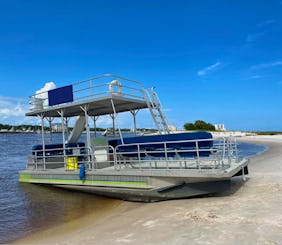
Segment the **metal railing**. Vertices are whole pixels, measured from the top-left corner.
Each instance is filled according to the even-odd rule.
[[[125,144],[116,146],[114,153],[116,157],[115,168],[120,170],[125,169],[211,169],[228,168],[233,164],[239,162],[237,144],[235,139],[217,138],[219,139],[208,139],[186,140],[178,141],[156,142],[132,144]],[[200,146],[205,142],[213,142],[211,147],[206,147]],[[176,147],[180,144],[184,145],[189,143],[191,147]],[[130,150],[135,149],[137,150]]]
[[[68,171],[77,169],[81,163],[84,163],[87,171],[94,171],[98,169],[103,169],[107,168],[119,171],[125,170],[144,169],[157,170],[166,169],[196,169],[200,170],[211,169],[225,169],[236,163],[240,160],[238,157],[238,151],[236,139],[230,138],[218,138],[216,139],[206,139],[188,140],[174,141],[141,143],[133,144],[123,144],[113,147],[109,145],[101,146],[96,146],[92,148],[84,147],[73,147],[39,150],[35,150],[29,160],[28,167],[38,170],[42,170],[60,168]],[[210,142],[210,147],[203,147],[206,142]],[[185,144],[190,147],[178,147]]]
[[[71,84],[73,89],[73,102],[69,102],[69,103],[85,101],[92,99],[96,99],[105,97],[110,96],[119,96],[132,99],[140,100],[144,101],[144,88],[142,83],[129,79],[115,75],[111,74],[107,74],[105,75],[99,76],[89,79]],[[48,99],[48,91],[43,91],[33,95],[29,97],[30,99],[30,110],[33,111],[41,110],[55,107],[58,105],[49,106]]]
[[[28,159],[27,169],[43,170],[50,169],[56,169],[73,170],[77,170],[80,164],[84,163],[88,169],[92,169],[94,165],[95,157],[92,148],[83,146],[84,147],[74,147],[58,148],[33,150],[31,155]]]

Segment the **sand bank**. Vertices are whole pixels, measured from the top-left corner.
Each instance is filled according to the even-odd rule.
[[[252,158],[249,166],[250,174],[245,183],[240,177],[233,179],[231,192],[209,197],[151,203],[116,202],[112,208],[97,212],[81,218],[35,234],[27,238],[16,241],[17,244],[143,244],[237,244],[243,245],[258,244],[282,244],[282,136],[260,137],[244,137],[239,140],[265,144],[271,147],[266,153]]]

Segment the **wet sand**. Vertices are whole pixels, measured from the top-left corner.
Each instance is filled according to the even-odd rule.
[[[240,176],[233,179],[231,192],[209,197],[177,200],[154,203],[139,203],[119,201],[115,200],[113,205],[83,217],[34,234],[26,238],[16,241],[17,244],[143,244],[215,244],[238,244],[242,245],[259,244],[282,244],[282,136],[260,137],[245,137],[239,140],[259,143],[271,147],[266,153],[252,158],[249,167],[250,173],[245,183]]]

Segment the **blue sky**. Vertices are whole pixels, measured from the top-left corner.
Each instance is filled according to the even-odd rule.
[[[0,6],[0,123],[18,124],[31,122],[31,118],[25,118],[24,114],[28,109],[27,98],[49,81],[54,81],[59,86],[107,73],[113,73],[141,81],[148,87],[155,85],[170,123],[181,128],[185,122],[191,122],[200,119],[213,123],[224,123],[228,129],[251,130],[282,130],[282,44],[282,1],[176,1],[155,0],[129,1],[29,1],[1,0]],[[138,118],[140,127],[151,125],[146,121],[145,114],[141,113]],[[121,126],[130,127],[125,117],[121,116]],[[100,127],[108,122],[100,120]]]

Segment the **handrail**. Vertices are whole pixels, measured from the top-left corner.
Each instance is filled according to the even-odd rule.
[[[137,161],[140,169],[142,165],[140,164],[152,161],[165,161],[165,167],[166,169],[170,168],[169,164],[174,162],[175,163],[181,160],[190,160],[193,155],[185,157],[185,153],[189,155],[189,153],[195,153],[195,157],[194,159],[198,169],[201,170],[207,161],[211,161],[211,160],[215,163],[221,164],[221,167],[230,166],[231,162],[230,159],[236,159],[237,163],[237,156],[232,155],[232,151],[230,149],[234,143],[229,139],[223,138],[209,139],[203,139],[187,140],[175,141],[155,142],[137,143],[125,144],[119,145],[115,147],[115,154],[121,159],[127,159],[133,163]],[[191,143],[195,143],[195,147],[181,148],[171,148],[167,147],[167,144],[173,145],[178,143]],[[204,141],[216,141],[211,148],[199,147],[199,143]],[[158,145],[158,149],[150,149],[150,145],[152,148],[154,145]],[[128,147],[131,147],[138,150],[128,150]],[[146,150],[141,148],[146,144]],[[122,148],[125,148],[125,150],[121,151]],[[201,153],[205,153],[203,157]],[[172,153],[173,157],[169,157]],[[142,159],[141,155],[145,156]],[[123,160],[120,160],[121,165]],[[138,158],[135,160],[135,156]],[[159,155],[157,157],[154,155]]]
[[[220,138],[215,139],[200,139],[175,141],[153,142],[117,145],[116,148],[110,145],[96,146],[92,148],[87,146],[59,148],[49,149],[45,149],[45,152],[41,149],[33,151],[33,163],[35,169],[39,169],[42,165],[44,158],[47,165],[57,164],[62,163],[66,170],[66,158],[74,156],[78,156],[78,163],[86,162],[87,171],[96,171],[101,166],[113,167],[116,171],[135,169],[164,169],[168,170],[174,168],[184,169],[189,168],[197,169],[201,171],[220,169],[224,169],[238,162],[238,157],[235,149],[237,142],[232,139]],[[191,146],[174,148],[173,143],[182,143],[189,142]],[[214,145],[207,147],[203,147],[201,141],[214,141]],[[63,152],[65,149],[65,159]]]
[[[95,160],[94,154],[91,148],[91,147],[84,146],[78,147],[72,146],[74,147],[63,147],[48,149],[42,150],[44,149],[34,150],[32,151],[33,155],[32,156],[33,161],[34,159],[35,168],[37,171],[39,163],[39,159],[43,161],[43,170],[45,170],[47,164],[62,164],[61,167],[64,167],[66,171],[67,170],[66,163],[67,165],[66,159],[69,157],[76,157],[80,158],[81,156],[81,161],[78,160],[78,163],[81,163],[86,162],[86,165],[93,166],[94,166],[94,158]],[[55,161],[57,157],[63,159],[60,161],[56,161],[48,162],[48,158],[50,160],[55,159]],[[77,150],[80,152],[75,152],[73,151]],[[88,157],[90,157],[89,160],[88,159],[87,161]]]
[[[103,96],[108,96],[108,95],[112,96],[117,94],[110,92],[109,87],[110,83],[109,78],[117,79],[121,79],[121,88],[124,90],[118,95],[125,98],[131,98],[135,99],[144,100],[144,95],[143,97],[144,89],[143,84],[134,80],[111,74],[104,74],[106,75],[99,76],[89,79],[74,83],[69,84],[73,86],[73,102],[82,101],[88,98],[99,98]],[[43,91],[29,96],[30,100],[29,104],[31,105],[31,111],[39,110],[45,106],[44,103],[45,101],[47,108],[52,108],[58,105],[51,106],[47,105],[48,95],[48,91]],[[98,84],[94,84],[95,81]],[[72,103],[71,101],[67,104]],[[96,91],[93,93],[94,89]]]

